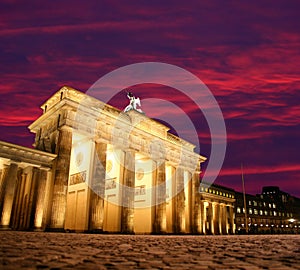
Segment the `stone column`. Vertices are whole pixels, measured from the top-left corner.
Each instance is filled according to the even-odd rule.
[[[37,184],[39,180],[40,176],[40,170],[37,168],[33,168],[32,180],[30,188],[29,199],[27,213],[27,221],[25,225],[25,228],[28,229],[34,226],[35,208],[37,193]]]
[[[17,176],[18,166],[16,163],[12,162],[9,167],[4,179],[4,188],[3,205],[1,219],[0,226],[3,228],[9,228],[14,198],[17,179]]]
[[[201,202],[199,190],[200,184],[199,173],[194,173],[192,176],[192,188],[191,193],[192,199],[191,208],[192,206],[191,212],[192,224],[191,228],[192,228],[191,232],[194,234],[199,234],[202,232],[201,219]]]
[[[222,217],[223,213],[222,210],[222,206],[220,202],[219,201],[218,208],[219,211],[218,216],[218,226],[219,234],[223,235],[221,234],[223,234],[222,230],[223,216]]]
[[[91,195],[90,230],[95,232],[99,232],[103,231],[104,211],[105,186],[106,168],[106,159],[107,143],[95,143],[95,152],[94,161],[93,176],[91,186]]]
[[[123,178],[122,185],[122,198],[121,205],[122,203],[121,224],[121,233],[134,233],[134,213],[135,179],[135,152],[126,150],[128,151],[125,151],[124,164]]]
[[[63,231],[64,227],[66,208],[67,189],[70,163],[71,150],[72,146],[72,132],[65,128],[60,128],[59,135],[56,150],[57,157],[56,164],[53,193],[51,214],[50,221],[50,230]]]
[[[213,225],[212,229],[213,228],[212,232],[214,235],[218,235],[219,233],[219,229],[218,225],[219,221],[219,206],[218,208],[219,204],[217,202],[213,202],[212,204],[213,210]]]
[[[232,208],[235,208],[231,205],[229,206],[230,208],[229,207],[230,221],[230,227],[231,231],[229,231],[230,234],[234,234],[235,233],[234,226],[234,209]]]
[[[206,232],[205,225],[206,227],[205,223],[206,225],[206,215],[204,207],[204,200],[201,199],[200,202],[200,225],[201,229],[200,233],[203,234],[207,233]]]
[[[154,216],[154,221],[153,232],[161,234],[166,232],[166,180],[165,161],[158,161],[157,163],[157,167],[155,173],[154,173],[156,178],[155,181],[155,197]]]
[[[228,216],[227,205],[224,206],[224,210],[225,214],[224,212],[225,216],[225,234],[228,234],[228,221],[229,217]]]
[[[226,219],[225,204],[223,203],[220,204],[220,208],[221,224],[221,234],[224,234],[222,235],[226,234]]]
[[[5,182],[9,168],[9,166],[5,165],[4,165],[4,169],[3,167],[0,181],[0,212],[2,215],[3,203],[5,191],[6,181]]]
[[[182,233],[184,232],[185,214],[185,204],[184,183],[184,173],[183,168],[179,167],[177,167],[175,175],[176,179],[175,184],[176,182],[176,186],[175,207],[175,217],[174,232],[177,233]]]
[[[46,218],[47,209],[48,203],[48,188],[47,183],[48,179],[49,169],[45,168],[41,168],[40,171],[40,176],[37,185],[37,192],[35,208],[34,213],[35,211],[33,226],[34,226],[34,230],[39,231],[40,231],[44,230],[45,226],[44,222]]]
[[[214,227],[213,218],[213,207],[212,202],[209,202],[209,212],[208,219],[210,230],[210,234],[213,234],[214,233],[213,228],[214,230],[213,225]]]
[[[35,211],[34,207],[36,199],[37,192],[36,188],[39,177],[40,172],[38,168],[35,168],[31,167],[27,169],[30,173],[26,174],[24,189],[24,194],[22,199],[22,203],[20,211],[19,222],[19,229],[26,230],[33,226],[34,220]]]
[[[20,176],[18,174],[18,178],[17,183],[18,181],[17,188],[17,195],[15,198],[14,215],[11,227],[14,229],[19,229],[20,227],[21,214],[23,209],[23,202],[25,189],[26,179],[26,174],[25,174],[22,172]]]

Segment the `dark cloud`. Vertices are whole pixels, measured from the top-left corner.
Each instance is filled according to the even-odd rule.
[[[221,184],[240,189],[240,163],[244,162],[248,192],[259,193],[262,185],[278,185],[288,192],[300,196],[298,185],[300,157],[297,152],[299,148],[300,118],[299,96],[300,92],[300,37],[299,2],[295,0],[285,1],[189,1],[127,1],[123,3],[115,1],[43,1],[22,2],[5,0],[0,2],[0,74],[1,78],[0,91],[0,139],[28,146],[32,144],[33,138],[26,127],[41,114],[40,105],[63,85],[69,85],[84,92],[103,75],[119,67],[138,62],[154,61],[174,64],[186,69],[196,75],[209,87],[223,111],[228,135],[228,144],[225,162],[217,181]],[[144,100],[150,97],[165,99],[179,107],[191,118],[199,134],[202,155],[210,156],[211,140],[208,126],[202,114],[188,98],[171,88],[154,85],[133,86],[134,91]],[[169,108],[152,104],[154,111],[146,114],[161,120],[168,114],[176,116],[178,112]],[[121,92],[109,102],[122,110],[127,104],[127,98]],[[182,134],[190,138],[191,130],[183,130]],[[184,127],[179,123],[175,127]]]

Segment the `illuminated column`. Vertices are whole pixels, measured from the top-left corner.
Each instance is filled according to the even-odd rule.
[[[68,181],[70,161],[71,152],[72,144],[72,132],[65,128],[61,128],[60,131],[57,146],[57,157],[55,175],[53,193],[52,205],[50,223],[50,230],[63,230],[64,226],[66,207],[66,202]]]
[[[222,203],[220,204],[221,220],[221,232],[223,235],[227,233],[226,230],[226,208],[224,203]]]
[[[209,202],[209,211],[208,220],[209,224],[210,234],[213,234],[214,233],[213,229],[214,231],[213,214],[213,206],[212,202]]]
[[[154,226],[154,233],[165,233],[166,231],[166,178],[165,161],[158,161],[155,175],[156,179],[155,184],[155,200]]]
[[[33,225],[33,220],[35,215],[33,207],[34,203],[36,199],[36,184],[39,178],[40,171],[36,168],[30,167],[26,169],[27,173],[26,174],[24,188],[24,193],[22,197],[22,202],[20,208],[19,225],[19,229],[20,229],[24,230],[29,229],[30,225]]]
[[[17,164],[12,162],[9,167],[6,176],[5,174],[4,185],[4,190],[3,205],[1,219],[0,226],[3,228],[9,228],[10,224],[11,215],[16,184],[17,180],[17,176],[18,166]]]
[[[202,232],[201,207],[201,201],[200,197],[199,188],[200,184],[199,173],[194,173],[192,177],[192,192],[191,190],[192,198],[192,210],[191,208],[192,214],[192,233],[197,234],[201,233]]]
[[[176,233],[180,233],[184,232],[185,218],[184,219],[185,211],[185,204],[184,185],[184,173],[183,169],[184,168],[178,167],[175,174],[176,176],[176,185],[175,214],[175,224],[174,228],[175,228],[174,232]]]
[[[132,151],[125,151],[124,166],[123,178],[122,185],[122,199],[121,203],[122,205],[121,228],[121,233],[134,233],[134,199],[135,193],[134,195],[135,189],[135,153]]]
[[[228,214],[227,207],[226,204],[224,208],[225,212],[225,233],[228,234]]]
[[[44,230],[48,203],[49,189],[49,184],[47,183],[49,180],[49,175],[50,173],[48,168],[41,168],[40,171],[40,176],[37,185],[37,192],[35,210],[34,225],[34,229],[38,231]]]
[[[219,204],[217,202],[213,202],[212,204],[213,212],[213,220],[212,233],[216,235],[219,234],[219,229],[218,225],[219,221]]]
[[[230,222],[230,227],[231,231],[228,232],[232,234],[236,233],[235,232],[234,223],[234,208],[231,204],[229,207],[231,208],[229,208]]]
[[[95,153],[93,175],[91,186],[92,187],[91,194],[91,211],[90,230],[95,231],[103,231],[104,211],[104,207],[105,185],[106,163],[106,159],[107,143],[95,143]]]
[[[222,229],[222,221],[223,223],[222,218],[222,206],[219,202],[218,209],[219,209],[218,218],[218,224],[219,234],[223,234]]]
[[[31,227],[29,226],[33,224],[32,215],[33,217],[35,216],[34,209],[35,211],[34,206],[36,199],[37,191],[36,186],[37,188],[37,183],[40,177],[40,170],[37,168],[32,168],[32,173],[29,186],[28,199],[27,208],[26,206],[25,213],[23,227],[23,229],[28,229]]]
[[[5,190],[6,180],[5,182],[9,168],[9,166],[4,165],[4,169],[3,167],[2,172],[0,180],[0,212],[2,213],[3,202],[4,198]]]
[[[202,234],[206,234],[206,213],[205,204],[205,200],[201,200],[200,203],[200,211],[201,217],[200,221],[201,231]]]
[[[15,203],[13,219],[11,227],[14,229],[19,229],[20,225],[21,215],[23,208],[24,193],[26,181],[26,174],[25,174],[22,172],[20,176],[20,180],[19,178],[17,182],[18,182],[17,186],[18,186],[16,193],[17,191],[17,195],[15,198]]]

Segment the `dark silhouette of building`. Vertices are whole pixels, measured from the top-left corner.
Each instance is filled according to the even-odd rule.
[[[299,215],[300,211],[300,199],[292,196],[287,193],[280,190],[279,187],[273,186],[269,186],[265,188],[264,186],[261,194],[254,195],[246,194],[246,210],[244,206],[243,193],[236,192],[235,218],[236,230],[237,233],[245,233],[246,229],[245,210],[247,211],[248,233],[298,233],[300,230],[300,219]]]

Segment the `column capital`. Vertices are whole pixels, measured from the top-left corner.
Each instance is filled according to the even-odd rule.
[[[19,159],[11,159],[10,158],[9,165],[15,164],[13,165],[18,165],[18,167],[21,163],[21,160]]]
[[[41,166],[37,168],[41,169],[39,170],[47,171],[51,171],[51,168],[49,167]]]

